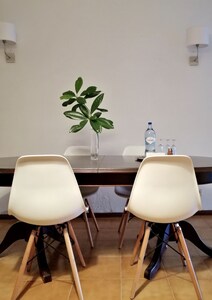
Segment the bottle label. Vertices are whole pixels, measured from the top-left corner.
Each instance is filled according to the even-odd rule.
[[[153,137],[147,137],[146,139],[146,143],[150,144],[154,143],[156,139]]]

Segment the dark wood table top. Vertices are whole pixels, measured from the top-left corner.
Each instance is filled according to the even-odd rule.
[[[104,185],[132,185],[138,169],[140,162],[136,161],[136,156],[108,155],[101,155],[98,160],[91,160],[89,156],[67,156],[67,160],[68,159],[74,171],[78,181],[79,185],[95,185],[99,186]],[[191,156],[193,162],[198,184],[212,183],[212,157]],[[10,186],[12,181],[16,162],[18,157],[0,157],[0,185]]]
[[[92,173],[107,172],[111,173],[116,172],[133,172],[137,171],[139,166],[140,162],[136,161],[136,157],[132,156],[112,155],[108,156],[105,155],[101,156],[100,155],[98,160],[91,160],[89,156],[66,156],[70,163],[75,173]],[[0,173],[14,173],[15,165],[18,157],[0,157]]]

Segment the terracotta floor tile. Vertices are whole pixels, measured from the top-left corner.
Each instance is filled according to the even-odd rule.
[[[121,300],[121,284],[120,279],[113,279],[107,278],[109,279],[94,279],[96,280],[88,279],[82,279],[81,282],[82,289],[84,297],[84,300],[113,300],[111,299],[117,300]],[[75,289],[72,289],[69,300],[78,300]]]
[[[204,300],[211,300],[212,290],[211,278],[210,280],[205,279],[207,280],[204,280],[200,279],[199,282],[200,286],[202,291],[203,297]]]
[[[167,300],[172,300],[174,299],[172,290],[170,287],[169,282],[165,279],[159,279],[151,281],[150,281],[146,279],[141,279],[137,288],[138,288],[136,295],[135,300],[162,300],[160,299]],[[131,290],[132,284],[132,280],[123,280],[122,283],[122,300],[128,300],[131,298],[129,297]]]
[[[27,290],[23,295],[21,299],[26,300],[41,300],[46,299],[44,300],[61,299],[65,299],[63,300],[69,299],[70,294],[72,290],[73,289],[74,289],[73,285],[69,282],[55,280],[51,282],[46,284],[40,283],[34,282],[36,283],[30,283],[26,282],[31,286]]]
[[[102,256],[97,256],[89,259],[86,268],[80,267],[78,268],[79,272],[80,279],[93,279],[93,280],[101,278],[106,280],[111,279],[120,279],[121,265],[120,257],[116,257],[116,256],[112,257]]]
[[[186,276],[187,277],[178,274],[176,275],[172,275],[168,277],[168,280],[173,291],[175,299],[178,300],[192,300],[197,299],[197,298],[193,284],[190,278]]]

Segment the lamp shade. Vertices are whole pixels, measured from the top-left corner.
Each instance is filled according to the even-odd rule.
[[[207,47],[209,44],[209,35],[208,28],[204,27],[191,27],[187,29],[187,46],[190,46],[199,45],[199,47]]]
[[[0,22],[0,41],[4,40],[8,42],[15,43],[16,43],[16,33],[14,24],[5,22]]]

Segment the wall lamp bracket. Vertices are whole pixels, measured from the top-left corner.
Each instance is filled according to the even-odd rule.
[[[15,54],[14,50],[16,42],[16,36],[15,27],[13,23],[0,22],[0,41],[2,41],[5,57],[7,63],[14,63],[15,61]]]
[[[197,66],[199,63],[199,48],[207,47],[209,44],[209,35],[208,28],[204,27],[189,27],[187,31],[187,45],[192,51],[195,47],[196,51],[196,56],[190,56],[189,59],[189,65],[192,66]]]
[[[199,51],[199,44],[194,45],[196,46],[196,56],[190,56],[189,59],[189,65],[193,66],[197,66],[199,63],[199,56],[198,51],[199,53],[198,49]]]

